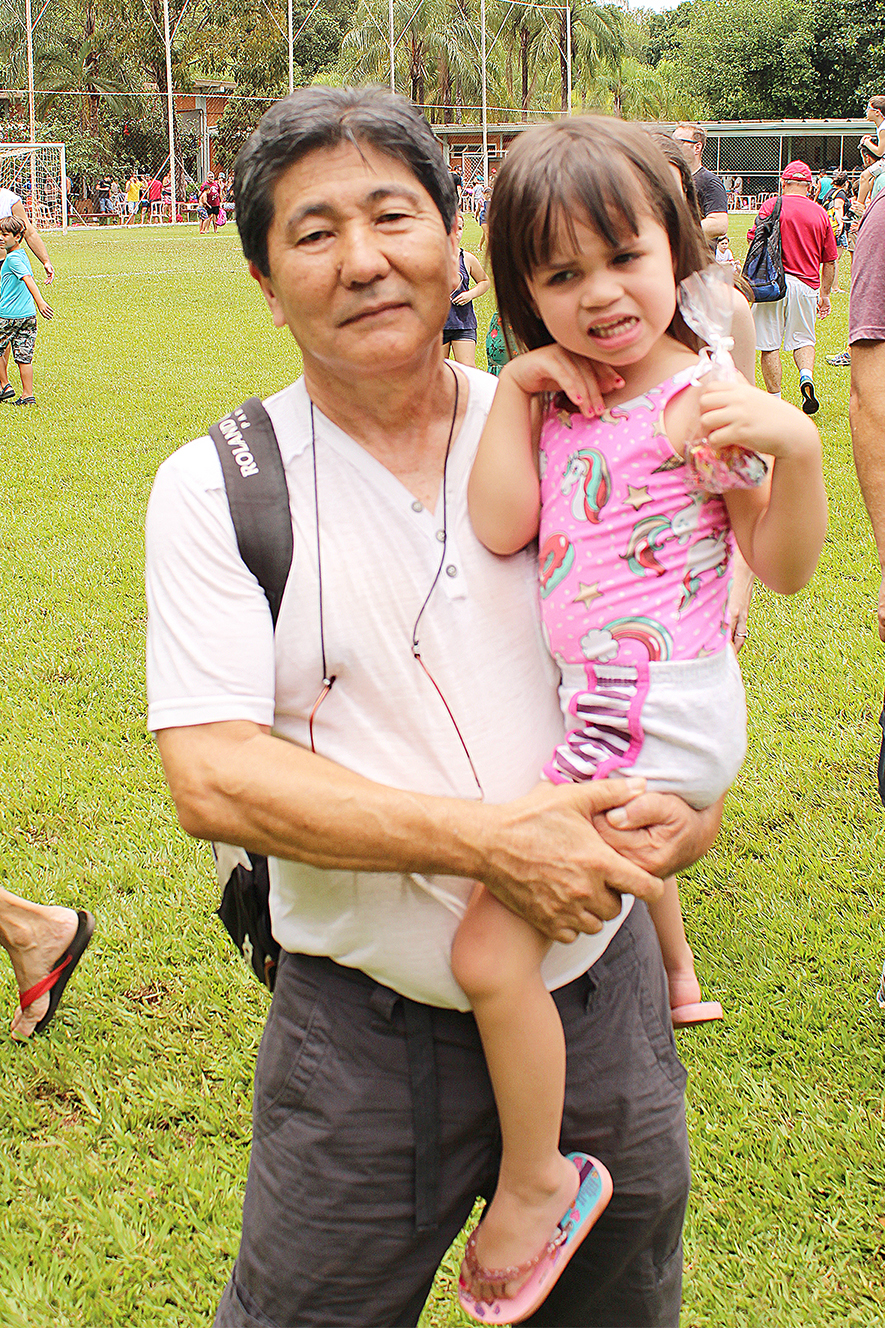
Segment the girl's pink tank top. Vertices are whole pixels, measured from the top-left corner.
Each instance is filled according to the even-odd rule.
[[[691,369],[685,370],[635,400],[612,406],[596,421],[550,407],[540,437],[541,499],[540,550],[540,590],[543,621],[551,652],[562,661],[634,664],[701,657],[723,650],[727,639],[727,604],[733,537],[722,497],[696,493],[687,485],[687,466],[675,452],[664,430],[664,410],[671,399],[688,385]]]

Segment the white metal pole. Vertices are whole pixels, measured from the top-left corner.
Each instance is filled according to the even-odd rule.
[[[293,31],[293,4],[292,0],[288,0],[287,7],[288,35],[288,60],[289,82],[289,93],[291,94],[294,90],[294,54]]]
[[[485,0],[481,0],[481,77],[482,117],[483,169],[483,182],[487,186],[489,182],[488,149],[487,85],[486,13]]]
[[[171,190],[171,222],[175,223],[177,216],[175,140],[174,119],[174,101],[172,84],[171,43],[168,0],[163,0],[165,57],[167,82],[168,129]]]
[[[65,145],[62,143],[60,150],[61,182],[60,181],[61,196],[62,233],[66,234],[68,226],[68,209],[67,186],[66,155]]]
[[[30,0],[25,0],[25,14],[27,49],[27,68],[29,112],[29,134],[31,143],[36,142],[35,125],[34,79],[33,62],[33,31],[31,5]]]
[[[33,58],[33,31],[31,7],[30,0],[25,0],[25,13],[27,48],[27,66],[28,88],[29,118],[29,139],[32,144],[36,141],[34,85]],[[35,222],[37,213],[36,178],[36,167],[35,156],[32,152],[30,159],[30,179],[31,221]]]
[[[388,0],[389,36],[390,87],[392,92],[396,92],[395,79],[395,52],[394,29],[394,11],[393,0]]]
[[[572,46],[571,23],[571,9],[570,4],[566,4],[565,10],[566,26],[566,52],[567,74],[567,114],[571,115],[572,99]]]

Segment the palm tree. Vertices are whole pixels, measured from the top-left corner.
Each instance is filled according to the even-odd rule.
[[[572,46],[573,60],[577,66],[579,84],[589,86],[600,69],[616,67],[623,57],[626,42],[623,10],[616,6],[585,3],[572,10]]]
[[[398,87],[408,86],[408,94],[417,105],[424,107],[426,90],[435,80],[437,57],[441,46],[439,0],[394,0],[395,75]],[[343,39],[339,61],[340,72],[347,78],[357,81],[376,81],[386,83],[390,76],[388,7],[379,0],[361,0],[354,14],[352,27]]]
[[[128,30],[118,7],[107,3],[99,7],[94,0],[83,0],[65,12],[64,27],[53,27],[46,45],[40,50],[39,79],[41,86],[49,92],[75,89],[81,92],[80,117],[82,129],[93,137],[98,137],[100,126],[100,106],[104,106],[109,113],[124,118],[133,112],[132,102],[125,94],[134,92],[138,85],[138,71],[129,58],[126,43]]]

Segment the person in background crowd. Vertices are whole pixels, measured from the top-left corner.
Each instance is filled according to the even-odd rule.
[[[874,135],[865,135],[860,142],[861,152],[865,162],[864,168],[859,179],[857,198],[861,209],[871,200],[873,185],[885,170],[885,102],[885,96],[874,96],[869,98],[865,111],[865,116],[875,127],[876,131]]]
[[[780,397],[782,381],[781,347],[792,353],[800,375],[800,389],[803,411],[810,415],[819,409],[813,378],[816,332],[815,319],[826,317],[830,311],[830,294],[835,275],[838,253],[832,226],[825,210],[809,197],[813,175],[807,164],[798,160],[789,163],[782,173],[782,207],[780,217],[780,234],[787,290],[782,300],[755,304],[753,310],[763,378],[769,394]],[[760,210],[756,222],[771,213],[777,200],[771,198]],[[755,223],[746,236],[751,243],[755,233]]]
[[[690,122],[678,124],[673,133],[674,142],[679,143],[689,165],[697,194],[700,209],[702,230],[710,243],[721,235],[728,235],[728,201],[726,191],[720,178],[703,166],[702,157],[707,135],[701,125]]]
[[[485,250],[488,244],[488,212],[492,196],[492,187],[488,187],[483,190],[482,201],[477,219],[481,230],[481,239],[480,244],[481,248]]]
[[[474,302],[490,289],[490,280],[475,255],[459,246],[459,284],[451,296],[451,307],[443,332],[443,345],[444,355],[450,353],[452,358],[460,363],[475,365],[478,329]],[[459,213],[457,221],[457,233],[459,244],[463,236],[464,217]],[[471,288],[471,278],[476,284]]]
[[[125,193],[126,209],[128,217],[129,224],[137,213],[143,187],[142,181],[134,168],[126,182]]]
[[[126,210],[126,203],[125,196],[117,181],[113,181],[111,187],[109,198],[109,209],[111,214],[118,218],[119,224],[123,225],[124,214]]]
[[[715,261],[721,265],[730,267],[733,272],[738,272],[740,267],[730,248],[728,235],[717,237],[714,253]]]
[[[478,178],[473,185],[472,193],[473,211],[478,221],[482,209],[485,192],[485,183],[482,178]]]
[[[149,223],[162,223],[162,210],[163,182],[158,175],[151,179],[148,187],[147,196],[149,207]]]
[[[108,214],[111,212],[110,203],[110,197],[113,180],[109,175],[105,174],[99,180],[96,187],[96,212],[100,214]]]
[[[217,227],[222,201],[221,185],[211,174],[203,187],[200,196],[200,217],[199,234],[206,233],[210,228],[214,234]]]

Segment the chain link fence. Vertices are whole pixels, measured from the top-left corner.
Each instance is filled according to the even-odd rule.
[[[781,171],[791,161],[799,159],[808,164],[814,174],[844,170],[853,176],[863,168],[858,145],[862,136],[855,132],[822,134],[789,132],[780,133],[762,132],[748,126],[742,134],[709,134],[703,154],[703,164],[722,178],[729,193],[730,206],[754,210],[764,199],[777,193]]]

